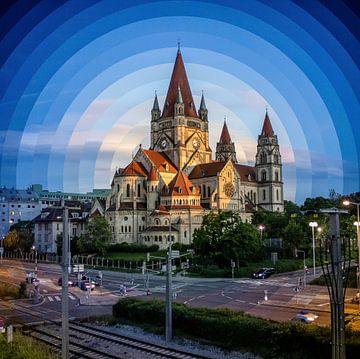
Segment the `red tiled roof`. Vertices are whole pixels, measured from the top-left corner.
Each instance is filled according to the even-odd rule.
[[[268,112],[266,111],[265,117],[261,134],[262,136],[266,136],[269,137],[274,136],[274,132],[268,115]]]
[[[223,168],[227,162],[225,161],[214,161],[210,163],[200,164],[196,165],[193,170],[189,176],[190,179],[200,178],[205,177],[209,177],[216,176]]]
[[[176,101],[178,93],[178,86],[180,89],[184,105],[185,113],[186,116],[194,117],[198,117],[188,80],[185,69],[181,53],[179,50],[177,54],[172,74],[166,98],[163,110],[162,117],[174,117],[174,105]]]
[[[170,160],[164,153],[153,150],[144,150],[145,155],[147,156],[160,172],[164,172],[177,173],[177,170],[173,163]],[[168,170],[166,170],[166,163],[168,166]]]
[[[142,176],[146,177],[148,176],[148,172],[147,171],[140,162],[132,161],[129,165],[122,170],[120,176]]]
[[[199,191],[192,183],[186,175],[180,170],[177,174],[172,180],[169,184],[167,188],[163,187],[163,195],[168,196],[188,196],[199,195]]]
[[[158,176],[155,170],[154,166],[152,166],[150,172],[148,179],[151,181],[156,181],[158,180]]]
[[[255,167],[251,166],[244,165],[238,164],[233,164],[235,167],[240,176],[242,182],[243,181],[247,181],[249,180],[248,177],[250,174],[252,180],[254,181],[256,178],[255,171]]]
[[[226,123],[226,121],[224,121],[224,123],[222,131],[219,142],[220,144],[224,144],[228,145],[231,144],[231,139]]]
[[[164,215],[169,216],[169,212],[165,206],[161,204],[149,215],[153,216],[151,215]]]

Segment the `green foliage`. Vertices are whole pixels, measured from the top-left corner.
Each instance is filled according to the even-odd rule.
[[[4,245],[5,248],[10,251],[17,251],[21,254],[24,252],[29,252],[33,244],[33,236],[32,232],[33,226],[32,222],[28,221],[22,221],[12,225],[9,232],[5,238]]]
[[[304,211],[318,211],[321,209],[336,207],[340,207],[342,203],[339,203],[339,200],[335,199],[320,197],[316,197],[314,198],[306,198],[303,205],[301,206],[301,210]]]
[[[293,252],[295,248],[299,248],[306,247],[308,241],[307,236],[302,224],[294,220],[290,220],[288,224],[285,227],[282,232],[282,237],[290,251]]]
[[[140,253],[155,252],[159,250],[159,246],[154,244],[149,246],[143,244],[139,244],[135,243],[131,244],[124,242],[123,243],[119,243],[113,244],[108,246],[107,251],[108,252],[114,252],[135,253]]]
[[[239,214],[232,212],[224,211],[217,214],[212,212],[204,217],[202,227],[194,231],[193,240],[195,253],[206,260],[212,259],[215,263],[221,266],[229,266],[231,260],[238,260],[255,258],[263,251],[263,246],[261,242],[259,233],[256,227],[247,223],[242,223]]]
[[[26,282],[21,282],[18,289],[18,297],[21,298],[25,298],[26,296],[26,288],[27,290]]]
[[[327,358],[331,357],[331,349],[330,342],[331,336],[330,329],[311,325],[305,325],[301,323],[278,323],[249,316],[240,311],[234,311],[227,309],[194,308],[183,304],[173,303],[173,327],[176,334],[182,334],[219,345],[231,349],[247,350],[261,355],[265,358]],[[143,301],[132,298],[125,298],[113,306],[113,316],[120,321],[125,319],[137,323],[164,326],[165,308],[164,303],[160,301]],[[347,353],[355,358],[360,353],[360,333],[346,334],[347,346]]]
[[[0,335],[0,359],[55,359],[60,358],[62,356],[49,349],[49,347],[44,344],[42,344],[33,339],[24,336],[19,333],[15,332],[14,335],[14,341],[11,343],[7,343],[5,335]]]
[[[81,252],[88,252],[86,253],[96,252],[103,256],[105,254],[111,240],[112,236],[109,224],[104,217],[100,216],[96,216],[89,220],[86,226],[86,233],[81,235],[78,241],[78,245]]]
[[[7,298],[13,298],[17,299],[19,295],[18,287],[14,284],[14,285],[6,283],[0,283],[0,298],[4,299]]]
[[[288,217],[282,213],[262,211],[264,212],[254,212],[252,219],[252,224],[258,227],[260,224],[265,226],[265,230],[263,234],[263,238],[280,238],[282,229],[287,225],[288,221]]]

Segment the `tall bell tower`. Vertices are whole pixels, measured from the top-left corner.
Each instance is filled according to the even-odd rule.
[[[199,111],[196,110],[180,49],[178,48],[174,66],[162,113],[159,115],[159,108],[156,96],[152,112],[151,129],[151,149],[163,152],[169,157],[178,169],[185,170],[197,164],[211,162],[212,152],[209,146],[209,141],[207,111],[203,93],[201,100]]]
[[[277,136],[274,132],[267,111],[266,112],[261,133],[258,137],[258,141],[255,167],[256,173],[256,177],[258,184],[258,204],[267,210],[277,212],[284,212],[283,186],[282,169],[282,164],[279,146]]]

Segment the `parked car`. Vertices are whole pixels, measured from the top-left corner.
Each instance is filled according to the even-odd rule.
[[[306,323],[313,323],[318,317],[319,316],[306,310],[302,310],[297,314],[296,315],[292,320],[299,321]]]
[[[86,280],[82,280],[80,283],[80,289],[85,291],[90,289],[93,290],[94,290],[95,286],[95,282]]]
[[[267,278],[271,275],[275,273],[275,269],[273,268],[262,268],[257,271],[253,273],[253,278],[259,279],[263,279]]]
[[[69,279],[68,282],[68,286],[74,286],[75,284],[75,282]],[[58,280],[58,285],[61,286],[62,286],[62,278],[61,276]]]
[[[35,272],[29,272],[31,273],[27,273],[26,278],[26,283],[33,283],[36,278],[37,277]]]

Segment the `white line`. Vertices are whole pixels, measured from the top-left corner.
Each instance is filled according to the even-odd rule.
[[[54,301],[54,299],[50,296],[47,297],[50,302]]]
[[[246,301],[237,299],[235,301],[242,303],[246,303]]]
[[[55,296],[55,298],[58,302],[59,301],[61,300],[59,296]]]
[[[75,300],[76,298],[69,294],[69,298],[72,300]]]

